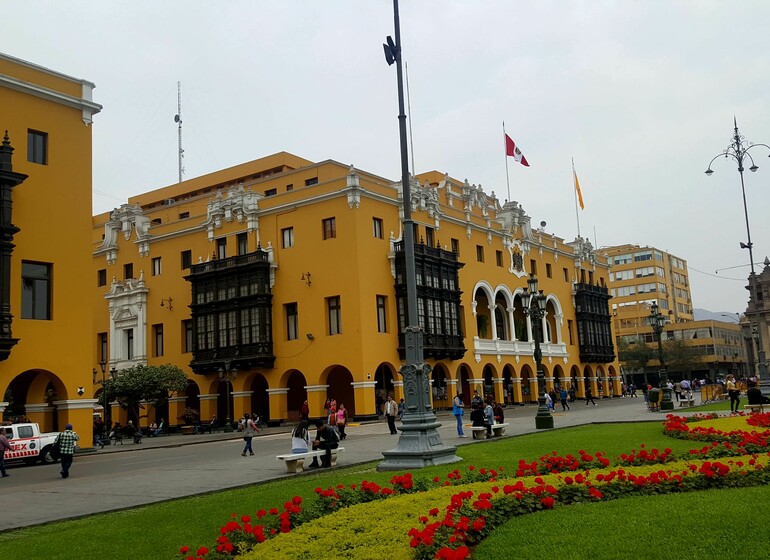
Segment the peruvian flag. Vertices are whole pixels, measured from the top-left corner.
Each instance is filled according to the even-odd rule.
[[[514,158],[516,162],[520,163],[524,166],[529,167],[529,164],[525,157],[520,150],[515,144],[513,140],[505,133],[505,143],[506,155]]]

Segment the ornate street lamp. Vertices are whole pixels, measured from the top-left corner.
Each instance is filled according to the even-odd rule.
[[[665,324],[665,317],[659,311],[657,301],[653,301],[651,312],[648,318],[648,322],[652,329],[657,339],[658,347],[658,353],[660,365],[659,376],[659,382],[662,393],[662,400],[660,406],[660,410],[673,410],[674,404],[671,398],[671,392],[668,385],[667,371],[663,355],[662,340],[662,334]]]
[[[396,448],[383,452],[385,460],[378,466],[378,470],[401,470],[456,462],[462,460],[455,453],[455,447],[444,445],[436,428],[441,425],[431,407],[430,384],[430,366],[424,363],[423,333],[419,324],[414,239],[414,222],[411,217],[410,177],[408,163],[406,124],[402,63],[402,50],[398,0],[393,0],[394,14],[395,41],[389,35],[383,45],[387,64],[392,65],[396,63],[399,112],[399,128],[403,214],[403,239],[406,276],[407,308],[407,325],[404,330],[406,358],[400,372],[403,377],[405,407],[399,440]]]
[[[231,369],[231,361],[224,361],[224,367],[221,367],[217,370],[220,381],[224,381],[226,384],[225,396],[226,402],[226,409],[227,413],[224,431],[227,432],[232,432],[232,425],[230,401],[232,392],[232,383],[235,379],[237,375],[237,368],[233,367]]]
[[[749,151],[758,146],[770,149],[767,144],[746,142],[744,137],[740,134],[737,125],[737,120],[734,116],[734,132],[729,146],[722,152],[716,155],[711,161],[705,173],[708,177],[714,173],[710,165],[719,157],[732,158],[736,161],[740,177],[745,220],[747,232],[747,243],[740,242],[740,248],[748,249],[750,261],[751,272],[749,282],[751,295],[749,303],[753,302],[756,323],[760,320],[759,300],[753,256],[753,245],[750,231],[744,180],[744,162],[747,158],[751,165],[748,169],[753,172],[757,172],[758,168]],[[763,395],[770,396],[770,381],[768,377],[764,350],[762,346],[762,336],[756,338],[757,345],[759,386]]]
[[[530,317],[533,329],[533,335],[535,344],[534,357],[536,365],[538,389],[538,408],[535,419],[535,429],[548,429],[554,427],[554,420],[546,404],[544,374],[542,368],[542,354],[540,346],[540,339],[542,328],[542,320],[545,316],[547,299],[542,290],[538,290],[538,282],[536,277],[533,273],[528,280],[528,287],[524,289],[521,299],[525,315]]]

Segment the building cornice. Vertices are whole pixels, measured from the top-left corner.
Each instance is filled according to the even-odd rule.
[[[82,111],[82,117],[84,124],[88,125],[93,122],[93,115],[101,111],[102,106],[96,103],[91,100],[91,95],[94,84],[83,80],[75,80],[81,83],[83,91],[83,97],[79,98],[14,78],[8,75],[0,74],[0,85],[16,91],[69,107]],[[72,78],[66,78],[72,80]]]

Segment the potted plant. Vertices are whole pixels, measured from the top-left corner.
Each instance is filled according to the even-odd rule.
[[[183,421],[185,425],[191,425],[200,418],[199,411],[191,408],[185,408],[182,412],[177,418]]]

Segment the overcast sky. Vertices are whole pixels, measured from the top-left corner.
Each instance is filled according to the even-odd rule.
[[[625,243],[655,246],[688,260],[694,306],[717,311],[744,311],[747,299],[748,254],[738,243],[747,240],[739,175],[734,160],[717,159],[712,177],[703,174],[711,158],[729,146],[735,116],[747,141],[770,144],[770,59],[768,41],[770,2],[569,1],[401,1],[403,55],[408,65],[416,172],[438,170],[482,186],[505,201],[507,193],[501,122],[532,165],[527,169],[509,160],[511,198],[520,202],[536,224],[547,221],[546,230],[571,241],[577,232],[570,159],[574,157],[586,207],[580,214],[581,233],[602,246]],[[392,2],[386,0],[266,1],[3,1],[3,52],[95,83],[94,100],[105,107],[94,122],[93,213],[116,208],[130,196],[177,182],[177,81],[181,81],[185,179],[284,150],[315,161],[333,159],[398,181],[400,176],[395,68],[386,65],[381,44],[394,30]],[[770,149],[753,149],[760,171],[745,174],[755,263],[770,253]]]

